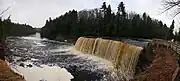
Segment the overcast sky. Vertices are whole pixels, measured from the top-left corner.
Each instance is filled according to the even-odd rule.
[[[162,0],[0,0],[0,12],[5,9],[9,6],[12,5],[12,7],[5,13],[4,14],[4,18],[7,18],[10,14],[11,16],[11,20],[14,22],[25,23],[30,25],[34,27],[40,27],[44,26],[46,19],[48,19],[50,17],[54,18],[59,16],[70,10],[75,9],[79,11],[79,10],[86,9],[90,9],[102,7],[101,6],[104,1],[106,1],[108,6],[109,3],[110,4],[112,8],[112,10],[116,10],[118,4],[122,1],[124,2],[125,6],[127,11],[134,11],[141,14],[144,12],[146,12],[153,18],[161,20],[169,26],[171,23],[173,19],[168,15],[166,14],[160,15],[160,14],[162,11]]]

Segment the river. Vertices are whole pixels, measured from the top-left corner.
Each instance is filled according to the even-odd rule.
[[[86,54],[82,54],[77,52],[73,52],[72,49],[73,49],[73,45],[68,43],[55,41],[46,39],[41,39],[39,34],[38,33],[35,35],[33,35],[25,37],[8,37],[6,41],[7,41],[7,45],[9,49],[9,51],[7,52],[9,56],[10,62],[9,64],[14,71],[22,75],[26,80],[27,81],[116,81],[115,76],[116,75],[112,75],[111,71],[109,69],[109,65],[103,61],[92,58]]]

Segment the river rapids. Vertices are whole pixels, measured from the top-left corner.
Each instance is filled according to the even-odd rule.
[[[109,68],[109,66],[112,66],[111,63],[107,64],[108,63],[102,60],[99,60],[99,58],[95,58],[90,56],[86,54],[82,54],[77,52],[72,51],[73,47],[75,47],[71,44],[67,44],[69,43],[55,41],[46,39],[42,39],[40,38],[38,33],[35,35],[24,37],[8,37],[6,43],[7,41],[7,46],[9,50],[7,52],[9,60],[9,64],[13,70],[24,77],[26,81],[117,81],[117,77]]]

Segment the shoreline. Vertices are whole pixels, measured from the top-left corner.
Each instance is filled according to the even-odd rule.
[[[3,49],[6,49],[4,45],[5,44],[0,44],[0,81],[25,81],[23,77],[24,76],[19,75],[19,74],[14,72],[11,68],[8,63],[9,63],[6,58],[5,54],[5,50]]]
[[[0,81],[25,81],[23,77],[24,76],[19,75],[19,74],[14,72],[10,67],[8,64],[8,61],[0,59],[0,68],[1,66],[0,71]]]
[[[168,67],[169,68],[173,66],[176,64],[175,59],[176,58],[172,55],[170,54],[172,54],[172,50],[168,50],[167,48],[159,48],[155,50],[156,52],[154,53],[157,53],[153,60],[153,64],[152,62],[150,67],[149,65],[149,68],[142,72],[142,75],[136,77],[135,75],[135,79],[142,80],[140,79],[145,79],[149,81],[152,81],[152,79],[156,79],[158,81],[158,77],[154,77],[156,78],[152,77],[156,74],[158,76],[162,76],[165,71],[162,73],[158,73],[158,71],[156,71],[157,67],[164,65],[167,65]],[[23,74],[22,76],[12,71],[12,70],[8,64],[8,61],[6,60],[0,60],[0,81],[25,81],[23,77]],[[174,77],[170,76],[166,76],[172,78],[173,78],[173,80],[175,79],[178,74],[178,70],[180,69],[177,69],[177,74],[175,70],[177,68],[173,67],[174,68],[170,69],[172,71],[167,71],[166,73],[174,74]],[[0,44],[0,47],[2,48],[0,48],[1,56],[4,56],[0,58],[4,58],[6,59],[4,52],[4,49],[7,47],[1,47],[2,46],[4,45]],[[9,73],[10,75],[7,73],[6,74],[1,71],[3,66],[5,68],[6,68],[7,71],[9,71]],[[85,55],[89,56],[93,56],[88,58],[92,58],[96,60],[101,60],[95,56],[90,55],[86,54]],[[10,79],[6,80],[7,78],[7,77],[3,79],[1,79],[1,75],[2,77],[1,73],[7,76],[10,76],[8,78]],[[111,62],[108,62],[107,60],[106,64],[110,66],[109,69],[113,69]],[[73,49],[72,47],[71,51],[76,51],[78,53],[76,54],[81,54],[81,52],[74,50]],[[162,68],[161,66],[162,71],[165,70],[167,69],[163,67]],[[164,51],[168,51],[167,55],[166,53],[165,55]],[[164,60],[168,60],[168,62],[167,64]],[[165,58],[167,57],[172,57],[170,58]],[[100,61],[104,61],[103,59]],[[131,81],[135,81],[137,80],[133,80]],[[97,59],[94,58],[96,57]],[[156,60],[159,59],[161,60]],[[170,65],[171,64],[172,64],[172,66]],[[1,49],[3,48],[3,50]],[[170,62],[171,62],[170,64],[169,63]],[[168,55],[170,56],[167,56]]]

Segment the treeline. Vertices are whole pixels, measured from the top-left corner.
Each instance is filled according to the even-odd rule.
[[[117,8],[117,12],[113,12],[110,5],[107,6],[105,1],[100,8],[92,9],[88,10],[84,10],[77,12],[76,10],[72,10],[54,19],[49,18],[46,22],[45,26],[41,29],[41,37],[45,37],[51,39],[57,39],[60,37],[73,37],[86,36],[105,37],[124,37],[143,38],[153,38],[170,39],[174,38],[173,32],[174,26],[174,20],[170,28],[167,27],[167,25],[162,23],[163,22],[152,18],[145,13],[142,15],[132,12],[126,12],[125,7],[123,2],[120,2],[120,3]]]
[[[31,27],[30,25],[22,24],[12,23],[11,26],[11,28],[8,35],[11,36],[27,36],[33,34],[37,33],[36,32],[36,29]]]
[[[20,24],[11,22],[10,17],[7,19],[2,20],[0,17],[0,36],[1,42],[3,40],[8,36],[24,36],[32,34],[36,32],[36,30],[30,26],[25,24]]]

